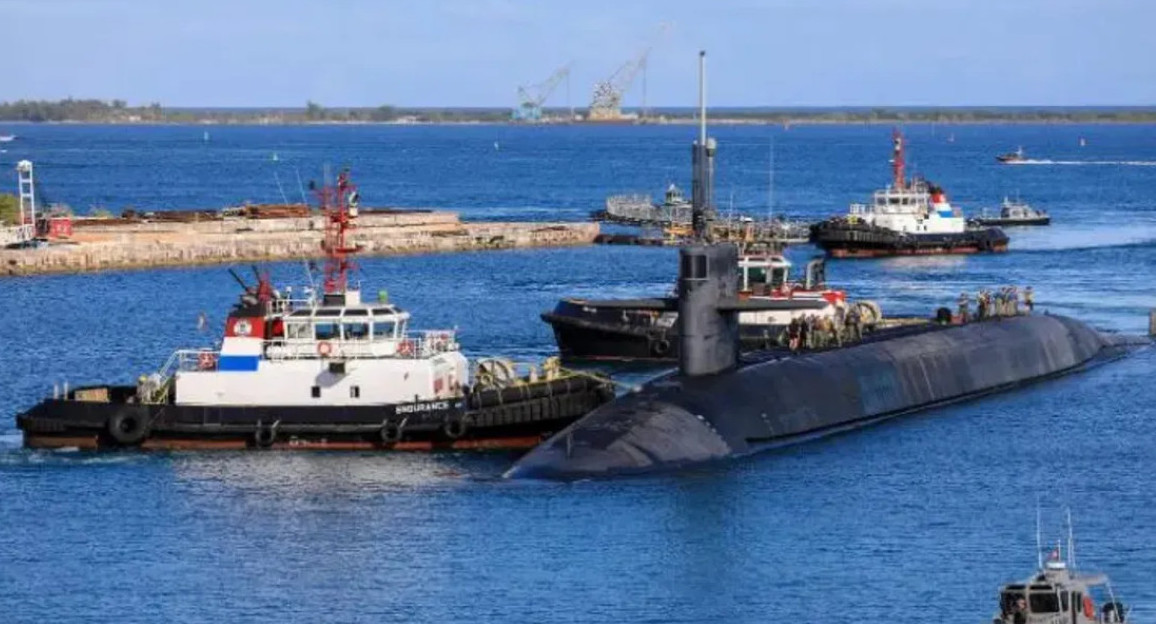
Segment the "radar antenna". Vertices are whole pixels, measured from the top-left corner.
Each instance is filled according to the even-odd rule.
[[[348,232],[354,229],[360,195],[351,180],[348,169],[344,169],[338,176],[335,186],[326,185],[316,190],[325,226],[322,247],[326,257],[324,288],[325,294],[341,294],[348,290],[348,272],[356,266],[348,257],[360,251],[362,246],[350,243],[347,239]]]

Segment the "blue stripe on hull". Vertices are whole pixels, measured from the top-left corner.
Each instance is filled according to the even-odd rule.
[[[217,371],[246,372],[254,372],[258,370],[259,356],[233,356],[221,355],[218,360]]]

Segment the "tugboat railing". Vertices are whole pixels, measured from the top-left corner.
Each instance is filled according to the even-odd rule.
[[[329,340],[303,339],[275,339],[264,341],[264,355],[271,360],[322,359],[422,359],[449,352],[459,351],[460,347],[452,330],[430,330],[403,334],[401,337],[382,340],[344,340],[336,338]]]

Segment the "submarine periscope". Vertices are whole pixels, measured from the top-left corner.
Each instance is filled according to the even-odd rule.
[[[737,298],[737,247],[708,241],[704,221],[713,167],[714,142],[706,140],[704,91],[705,53],[700,53],[700,138],[694,145],[694,242],[680,249],[678,282],[679,370],[658,378],[593,410],[528,453],[506,472],[506,478],[566,481],[679,469],[750,454],[852,429],[909,413],[1006,390],[1072,372],[1118,357],[1151,343],[1150,339],[1102,333],[1075,319],[1051,314],[1012,315],[958,324],[933,323],[879,332],[857,343],[830,350],[743,357],[740,361],[738,313],[759,304]]]

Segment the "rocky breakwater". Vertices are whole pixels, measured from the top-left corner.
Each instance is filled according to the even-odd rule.
[[[268,219],[226,218],[187,222],[124,221],[115,219],[79,222],[67,240],[54,240],[47,247],[0,250],[0,275],[12,276],[154,267],[285,260],[322,257],[323,222],[320,216]],[[362,255],[380,255],[537,247],[568,246],[591,244],[600,231],[596,223],[462,222],[456,213],[443,211],[363,211],[352,239],[363,247]]]

